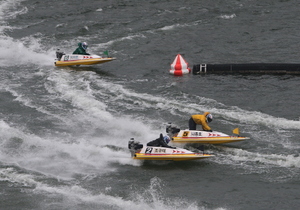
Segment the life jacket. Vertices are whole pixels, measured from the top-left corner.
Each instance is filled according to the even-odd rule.
[[[206,112],[202,115],[193,115],[191,116],[195,123],[199,125],[202,125],[202,129],[205,131],[213,130],[208,126],[208,124],[206,120],[206,116],[211,113],[207,112]]]

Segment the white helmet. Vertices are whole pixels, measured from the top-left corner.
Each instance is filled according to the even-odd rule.
[[[86,42],[82,42],[82,44],[81,45],[84,50],[86,50],[88,48],[88,44]]]
[[[210,123],[213,119],[213,116],[210,114],[209,113],[206,117],[206,121]]]

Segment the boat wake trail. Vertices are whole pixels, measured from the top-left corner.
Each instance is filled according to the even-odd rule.
[[[51,194],[51,199],[47,198],[48,205],[53,209],[60,208],[62,204],[66,208],[72,209],[81,208],[90,208],[91,204],[93,208],[102,209],[156,209],[161,210],[182,209],[195,210],[204,209],[203,207],[199,207],[196,202],[191,203],[181,198],[165,198],[163,185],[161,180],[156,177],[151,179],[150,182],[149,187],[144,189],[137,185],[132,186],[133,190],[123,196],[110,195],[111,187],[103,187],[97,190],[97,192],[93,192],[85,187],[78,185],[80,184],[74,185],[73,180],[57,180],[53,178],[51,182],[55,182],[55,185],[51,185],[44,181],[42,181],[46,178],[39,174],[25,173],[8,166],[9,167],[0,169],[0,181],[5,181],[16,187],[23,187],[29,193],[38,197],[49,197]],[[223,208],[217,208],[214,210],[226,210]],[[48,182],[50,181],[51,177],[47,177]],[[93,176],[89,178],[93,181]],[[61,200],[58,204],[57,200]]]

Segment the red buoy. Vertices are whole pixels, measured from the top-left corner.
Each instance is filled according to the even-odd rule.
[[[178,54],[171,65],[170,74],[172,74],[176,76],[182,76],[183,74],[187,74],[191,72],[191,70],[188,66],[188,64],[180,54]]]

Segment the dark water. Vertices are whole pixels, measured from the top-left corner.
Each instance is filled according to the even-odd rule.
[[[299,17],[299,2],[294,0],[258,1],[254,0],[226,1],[93,1],[63,1],[3,0],[0,4],[0,63],[1,67],[0,102],[0,209],[213,209],[298,209],[300,205],[299,178],[300,159],[299,155],[300,143],[299,76],[283,75],[186,75],[177,78],[169,74],[170,65],[177,54],[181,54],[191,66],[202,62],[213,63],[274,62],[299,63]],[[126,144],[131,137],[144,143],[158,137],[159,133],[164,132],[166,123],[171,122],[186,129],[190,114],[200,114],[209,110],[215,117],[210,127],[229,134],[233,128],[239,127],[242,135],[250,137],[250,140],[226,145],[209,146],[205,149],[216,156],[205,160],[183,162],[142,162],[132,160]],[[106,50],[118,60],[98,66],[57,68],[53,65],[56,48],[72,53],[80,41],[88,41],[90,53],[101,54]]]

